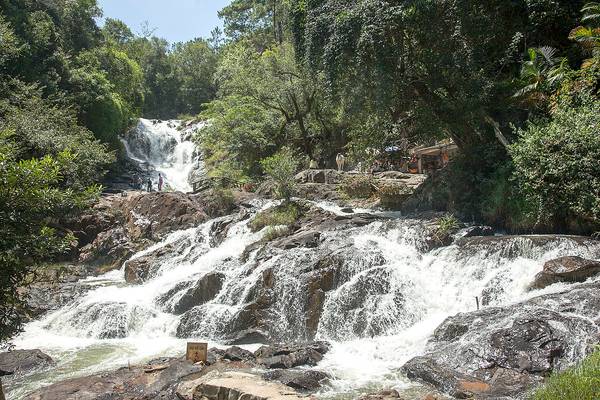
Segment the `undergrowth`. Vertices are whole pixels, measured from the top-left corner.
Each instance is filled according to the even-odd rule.
[[[533,393],[528,399],[533,400],[596,400],[600,399],[600,350],[598,350],[583,361],[578,366],[552,376],[548,379],[544,386]]]
[[[256,232],[268,226],[274,227],[275,226],[289,226],[298,220],[302,214],[302,207],[296,203],[292,202],[286,202],[278,206],[259,212],[249,224],[250,229],[254,232]]]

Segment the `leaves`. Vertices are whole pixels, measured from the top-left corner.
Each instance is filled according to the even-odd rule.
[[[592,99],[589,94],[583,104],[576,108],[570,103],[561,103],[552,115],[551,120],[532,123],[525,129],[518,131],[520,140],[512,146],[510,151],[516,168],[515,175],[526,198],[536,211],[535,216],[539,223],[557,230],[569,223],[578,223],[584,226],[600,227],[600,138],[598,134],[600,101]]]

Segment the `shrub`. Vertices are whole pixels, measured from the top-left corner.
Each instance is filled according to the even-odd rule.
[[[534,211],[534,217],[537,225],[547,225],[551,228],[561,230],[576,230],[591,231],[600,225],[600,112],[600,100],[593,100],[588,98],[581,106],[573,108],[566,104],[562,104],[554,111],[550,120],[532,123],[525,129],[518,131],[519,141],[512,146],[510,151],[515,167],[514,176],[525,199]]]
[[[276,207],[275,207],[259,212],[249,224],[250,229],[254,232],[259,231],[265,227],[270,226],[287,226],[292,224],[298,220],[302,214],[302,209],[297,203],[289,202]]]
[[[500,226],[511,232],[530,232],[535,222],[531,217],[533,210],[529,209],[530,204],[525,201],[513,176],[514,170],[513,164],[508,160],[503,163],[499,163],[497,169],[489,176],[482,180],[480,187],[482,194],[481,204],[480,206],[482,218],[485,223],[495,226]]]
[[[554,375],[549,378],[544,386],[536,391],[530,396],[530,400],[595,400],[600,398],[600,351],[596,351],[579,365],[566,371]]]
[[[338,190],[345,196],[349,198],[368,198],[372,196],[376,189],[376,188],[373,182],[373,178],[367,175],[357,175],[355,176],[346,176],[339,185]]]
[[[380,184],[377,188],[377,195],[381,201],[381,205],[386,208],[395,208],[400,207],[405,200],[412,194],[412,190],[405,184],[401,183],[386,183]]]
[[[286,236],[290,233],[291,229],[287,226],[270,226],[267,231],[263,237],[263,240],[268,242],[276,239],[282,237]]]
[[[262,160],[261,164],[265,173],[275,182],[275,194],[277,198],[284,199],[285,201],[289,201],[295,190],[295,180],[294,178],[299,165],[299,161],[295,152],[288,147],[284,147],[274,155]]]

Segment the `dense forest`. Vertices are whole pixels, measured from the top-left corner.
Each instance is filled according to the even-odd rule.
[[[352,163],[367,163],[387,146],[409,147],[451,138],[461,151],[438,182],[436,204],[462,217],[479,220],[513,231],[594,233],[600,229],[600,4],[581,0],[419,0],[236,0],[219,12],[225,27],[214,31],[212,38],[173,44],[154,36],[150,28],[137,35],[122,21],[108,18],[100,25],[101,11],[95,0],[0,0],[0,225],[0,304],[0,339],[9,338],[18,328],[23,304],[15,289],[30,278],[30,268],[68,250],[75,238],[62,232],[57,221],[92,204],[99,195],[104,174],[117,166],[122,151],[119,137],[141,116],[160,119],[197,118],[210,120],[210,124],[196,136],[210,174],[230,186],[260,180],[276,155],[294,161],[293,166],[315,161],[322,167],[334,166],[336,153],[344,152]]]

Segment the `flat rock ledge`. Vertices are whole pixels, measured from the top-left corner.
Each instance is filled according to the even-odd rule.
[[[223,399],[232,400],[286,400],[307,399],[279,382],[267,382],[262,380],[255,375],[241,372],[229,372],[223,373],[214,371],[201,378],[193,383],[197,385],[193,392],[192,400],[219,400]]]

